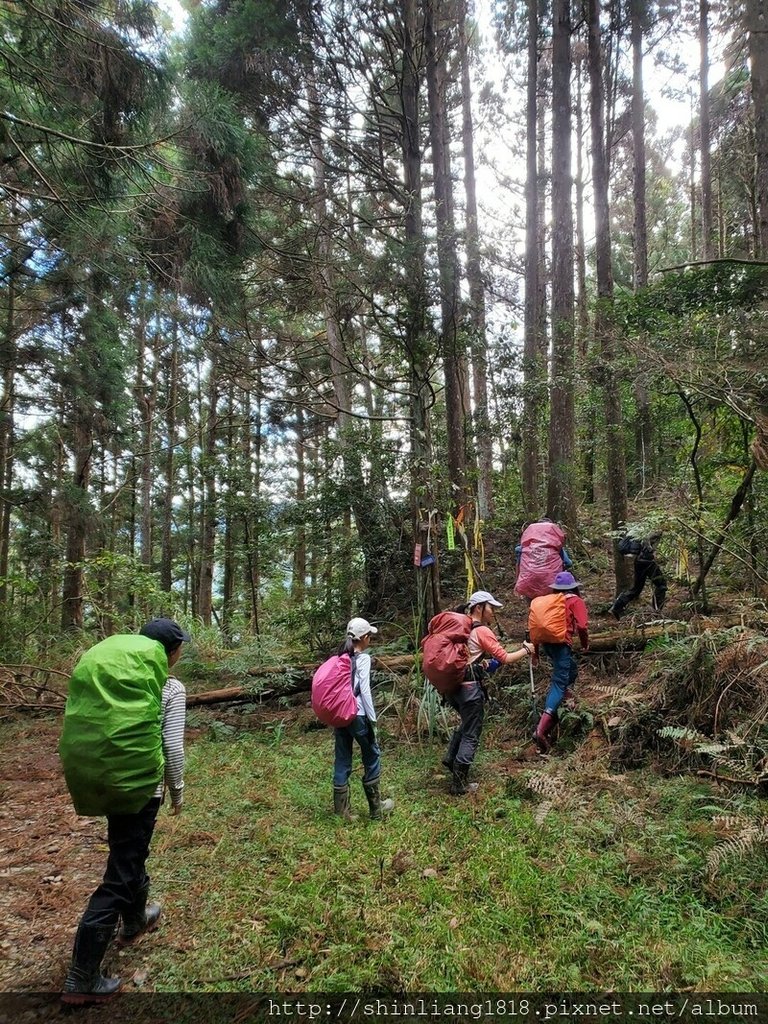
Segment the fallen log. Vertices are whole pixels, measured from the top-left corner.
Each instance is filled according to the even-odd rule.
[[[256,690],[246,686],[235,686],[188,695],[187,700],[188,707],[238,701],[256,701],[308,692],[317,663],[292,666],[268,666],[250,669],[247,673],[255,678],[267,680],[271,677],[284,677],[286,682],[273,688]],[[691,629],[687,623],[679,622],[657,623],[627,631],[593,634],[590,638],[590,653],[616,653],[641,651],[650,640],[665,636],[683,635]],[[395,656],[372,656],[372,670],[406,674],[413,669],[415,656],[411,654]],[[508,637],[502,641],[512,648]]]
[[[289,666],[267,666],[249,669],[248,674],[256,678],[283,677],[286,682],[271,689],[252,689],[247,686],[234,686],[187,695],[187,707],[237,701],[262,700],[280,696],[288,696],[310,690],[312,677],[319,664],[315,663]],[[386,671],[398,674],[410,671],[414,665],[414,655],[384,656],[372,655],[372,667],[374,671]]]

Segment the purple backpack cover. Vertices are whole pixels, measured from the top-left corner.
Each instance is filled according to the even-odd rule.
[[[313,675],[311,689],[311,701],[313,710],[317,717],[323,724],[336,728],[346,727],[355,719],[357,712],[356,690],[353,685],[354,662],[348,653],[332,656],[322,663]]]

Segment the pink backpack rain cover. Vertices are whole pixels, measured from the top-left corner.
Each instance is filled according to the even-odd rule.
[[[561,551],[565,541],[565,533],[556,523],[538,522],[528,526],[522,534],[521,543],[522,550],[517,579],[514,590],[518,594],[532,599],[549,593],[552,582],[563,567]]]
[[[350,724],[357,716],[357,702],[352,680],[353,666],[349,653],[331,656],[313,674],[311,689],[311,702],[314,713],[323,724],[336,728],[342,728]]]

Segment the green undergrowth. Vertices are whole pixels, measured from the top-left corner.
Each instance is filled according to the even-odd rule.
[[[348,825],[331,814],[332,737],[329,731],[307,733],[257,726],[252,731],[211,733],[188,748],[186,809],[181,817],[162,816],[150,859],[154,890],[163,897],[167,913],[161,941],[147,941],[123,956],[148,960],[151,983],[157,991],[366,991],[665,990],[765,991],[768,911],[764,848],[726,862],[715,878],[707,873],[707,854],[718,844],[713,818],[719,814],[761,815],[760,801],[725,794],[690,779],[665,779],[646,771],[617,776],[598,766],[553,758],[535,762],[508,781],[500,754],[489,747],[477,758],[478,796],[450,797],[439,765],[441,748],[398,745],[384,736],[383,794],[397,798],[393,818],[379,822],[368,821],[358,766],[351,782],[358,820]]]

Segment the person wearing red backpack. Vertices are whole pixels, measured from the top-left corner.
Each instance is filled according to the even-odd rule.
[[[587,607],[579,592],[580,584],[569,571],[559,572],[550,586],[551,594],[536,598],[532,601],[529,617],[529,629],[535,646],[534,665],[538,659],[540,647],[552,662],[553,670],[544,710],[532,736],[540,752],[545,754],[552,746],[549,734],[557,719],[557,710],[575,683],[578,673],[578,666],[572,650],[573,635],[578,632],[582,651],[589,650],[588,619]],[[562,596],[564,600],[558,601],[557,596]]]
[[[337,650],[337,655],[349,654],[352,664],[353,691],[357,702],[357,713],[353,721],[345,726],[335,728],[335,758],[333,782],[334,798],[334,812],[347,820],[352,820],[349,781],[351,773],[354,741],[359,745],[364,769],[363,786],[372,819],[378,819],[392,811],[395,803],[392,799],[381,800],[380,789],[381,759],[375,731],[376,715],[370,686],[371,659],[367,651],[372,638],[379,630],[364,619],[357,616],[348,622],[345,642]]]
[[[470,616],[472,623],[468,641],[469,663],[464,674],[464,680],[454,692],[445,695],[445,700],[461,717],[461,725],[454,730],[442,763],[452,774],[450,793],[460,795],[477,790],[478,784],[468,782],[469,771],[478,747],[483,726],[485,705],[487,698],[484,682],[488,674],[503,664],[511,664],[533,653],[533,646],[526,643],[515,652],[507,652],[492,630],[494,609],[503,607],[488,591],[478,591],[472,594],[467,604],[458,610]]]

